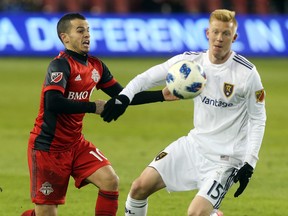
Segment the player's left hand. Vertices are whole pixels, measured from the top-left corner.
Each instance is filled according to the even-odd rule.
[[[238,197],[244,191],[248,184],[253,173],[253,167],[247,163],[245,163],[243,167],[241,167],[233,179],[234,183],[237,183],[239,180],[240,185],[237,190],[234,194],[234,197]]]
[[[116,121],[120,115],[121,116],[124,113],[130,102],[129,98],[125,95],[118,95],[112,98],[105,104],[103,112],[101,114],[102,119],[107,122],[111,122],[112,120]]]

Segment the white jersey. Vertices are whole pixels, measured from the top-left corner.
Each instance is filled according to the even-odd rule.
[[[194,128],[189,132],[188,136],[193,140],[197,150],[207,158],[217,162],[231,163],[237,166],[241,166],[243,162],[247,162],[255,168],[264,133],[266,118],[264,95],[265,94],[260,77],[255,66],[242,56],[233,52],[227,61],[222,64],[212,64],[209,59],[208,51],[200,53],[188,52],[175,56],[163,63],[153,67],[131,80],[121,93],[127,95],[131,101],[135,94],[153,87],[165,84],[168,68],[175,63],[181,60],[194,60],[203,66],[207,79],[206,85],[202,93],[194,99]]]

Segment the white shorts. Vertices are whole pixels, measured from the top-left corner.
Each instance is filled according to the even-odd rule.
[[[155,158],[149,165],[157,170],[161,176],[165,184],[168,191],[185,191],[197,189],[199,190],[197,194],[207,199],[212,203],[213,207],[217,209],[228,190],[233,185],[233,178],[237,171],[232,165],[226,164],[220,164],[207,159],[197,151],[189,138],[185,136],[173,142],[155,157]]]

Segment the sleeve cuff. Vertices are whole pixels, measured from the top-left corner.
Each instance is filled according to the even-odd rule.
[[[247,155],[245,159],[245,163],[246,162],[250,165],[255,169],[258,159],[259,158],[252,155]]]

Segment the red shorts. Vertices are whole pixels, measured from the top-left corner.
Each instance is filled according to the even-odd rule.
[[[32,202],[39,204],[61,204],[65,203],[65,198],[70,177],[71,175],[75,180],[75,186],[79,188],[87,184],[84,180],[100,168],[110,164],[107,158],[91,143],[83,139],[82,141],[73,146],[70,150],[62,152],[49,152],[34,150],[28,147],[28,162],[30,174],[30,190]]]

